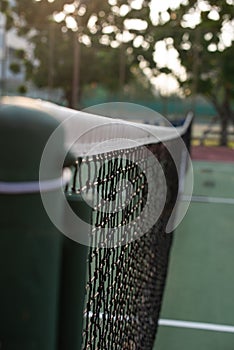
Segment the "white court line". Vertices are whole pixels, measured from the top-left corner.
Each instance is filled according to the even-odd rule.
[[[229,325],[225,325],[206,323],[196,322],[184,321],[168,319],[159,319],[158,324],[159,326],[163,326],[181,328],[187,328],[192,329],[203,330],[214,331],[219,332],[234,333],[234,326]],[[107,312],[106,314],[103,313],[99,313],[99,319],[106,319],[109,317],[113,319],[114,320],[116,320],[116,316],[109,316]],[[121,315],[119,320],[123,321],[124,320],[129,321],[130,317],[126,315],[126,316]],[[90,318],[93,316],[93,312],[89,310],[88,317]],[[85,313],[83,317],[87,317],[87,313]]]
[[[221,204],[227,204],[234,205],[234,198],[227,198],[217,197],[199,196],[192,196],[191,201],[192,202],[206,203]],[[182,196],[181,199],[182,201],[186,201],[190,200],[190,197],[186,196]]]
[[[184,321],[174,320],[164,319],[160,319],[158,323],[160,326],[164,326],[181,328],[185,328],[203,330],[220,332],[233,333],[234,333],[234,326],[226,325],[214,324],[208,323],[194,322]]]

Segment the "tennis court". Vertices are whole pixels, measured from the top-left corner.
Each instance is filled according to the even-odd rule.
[[[214,350],[234,349],[234,305],[233,301],[234,289],[233,258],[234,239],[233,228],[234,188],[234,163],[228,162],[221,162],[199,161],[193,161],[195,179],[193,200],[186,216],[176,232],[172,250],[169,271],[161,315],[161,325],[158,330],[157,339],[154,350],[183,350],[187,349]]]

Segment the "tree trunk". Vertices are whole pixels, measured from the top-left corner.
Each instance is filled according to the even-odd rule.
[[[120,53],[119,70],[119,92],[122,93],[124,88],[126,77],[126,54],[125,50],[126,48],[123,42],[122,42],[120,46]]]
[[[65,91],[65,97],[67,101],[68,107],[69,108],[73,109],[71,108],[73,108],[72,97],[72,92],[69,88],[69,90]]]
[[[53,22],[52,22],[50,23],[49,24],[49,40],[48,59],[48,87],[49,95],[48,97],[51,101],[54,85],[54,75],[55,77],[54,67],[55,61],[54,63],[55,38],[55,27]]]
[[[211,101],[214,106],[217,110],[220,121],[221,130],[220,131],[220,136],[219,145],[222,146],[228,146],[228,130],[229,122],[231,123],[233,121],[233,113],[231,105],[231,101],[229,88],[225,88],[225,95],[224,99],[222,103],[218,103],[216,96],[214,94],[211,98]]]
[[[220,146],[227,146],[228,144],[228,119],[229,119],[227,115],[225,114],[224,114],[220,116],[221,118],[221,123],[220,140]]]
[[[80,86],[80,42],[79,42],[77,34],[75,32],[74,37],[74,51],[73,74],[72,93],[72,108],[77,109],[78,109],[79,106]]]
[[[221,111],[220,115],[221,119],[221,129],[220,142],[220,146],[228,146],[228,126],[230,121],[230,124],[233,120],[233,113],[231,105],[231,94],[230,87],[228,86],[226,86],[225,91],[225,96]]]
[[[2,57],[0,57],[0,71],[1,69],[0,76],[0,96],[4,96],[5,95],[6,81],[6,71],[7,57],[6,38],[6,26],[5,28],[6,22],[5,17],[4,15],[0,13],[0,15],[2,15],[0,26],[0,32],[1,30],[2,41],[1,46],[2,44],[1,53]],[[0,10],[1,8],[1,3],[0,5]]]

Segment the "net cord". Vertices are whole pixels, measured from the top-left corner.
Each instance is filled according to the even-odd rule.
[[[52,191],[60,188],[65,185],[69,182],[71,178],[71,174],[70,169],[66,168],[65,167],[62,177],[61,177],[54,179],[40,181],[16,182],[7,182],[1,181],[0,184],[0,194],[20,194],[35,193]]]

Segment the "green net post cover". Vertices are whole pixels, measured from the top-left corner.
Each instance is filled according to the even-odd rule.
[[[58,344],[59,342],[58,350],[80,350],[82,347],[84,314],[85,291],[86,273],[88,254],[88,247],[78,243],[68,238],[64,237],[62,263],[61,286],[60,309],[59,333]],[[87,223],[91,223],[92,215],[92,209],[84,200],[81,195],[75,194],[66,195],[68,202],[74,213]],[[76,230],[80,230],[78,226]]]
[[[62,236],[56,229],[48,217],[44,209],[39,192],[29,193],[13,193],[11,184],[23,185],[23,189],[27,183],[38,183],[39,177],[39,168],[42,152],[49,137],[58,125],[57,121],[45,113],[31,109],[6,105],[0,107],[0,242],[0,348],[15,350],[50,350],[57,349],[57,334],[61,255],[62,245]],[[56,161],[58,160],[64,143],[62,131],[53,150],[53,159],[48,166],[48,179],[57,178],[62,175]],[[62,207],[56,199],[56,190],[47,192],[58,214],[62,216]]]

